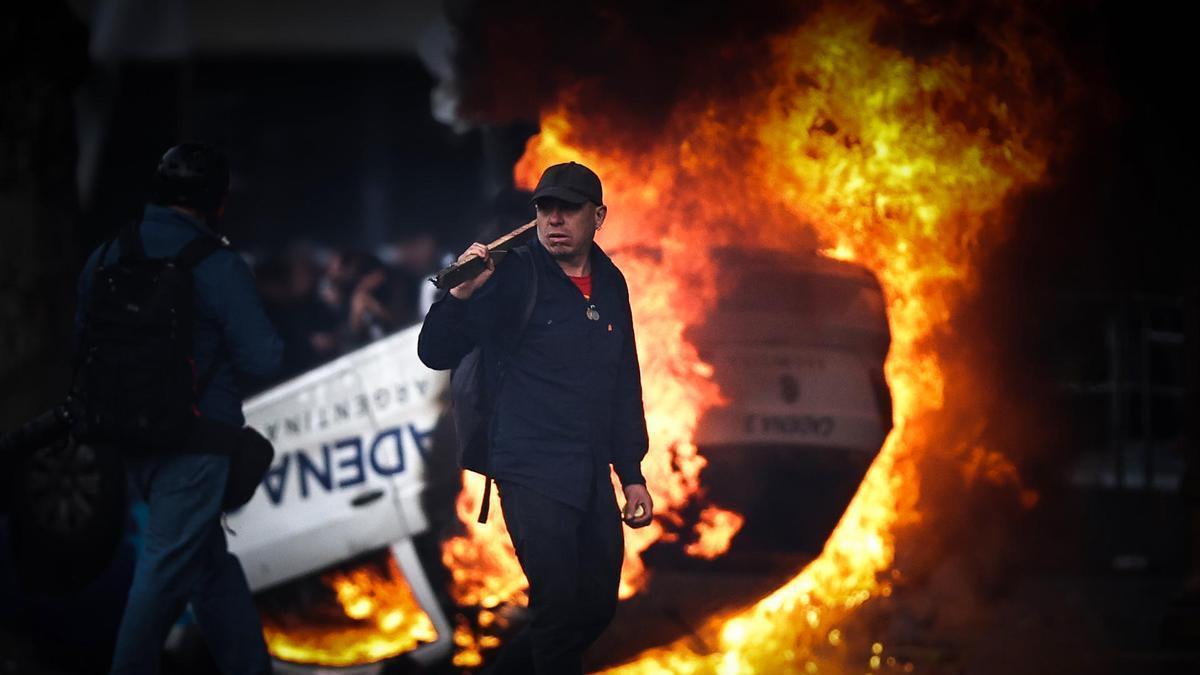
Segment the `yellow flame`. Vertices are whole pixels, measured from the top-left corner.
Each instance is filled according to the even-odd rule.
[[[919,62],[872,39],[881,10],[868,4],[826,6],[772,45],[775,60],[759,93],[736,100],[681,101],[657,138],[646,138],[636,147],[609,147],[585,131],[594,120],[567,95],[548,113],[515,170],[519,185],[530,187],[546,165],[576,159],[594,168],[604,181],[610,209],[601,245],[651,244],[663,253],[659,260],[628,253],[618,259],[632,290],[652,444],[645,466],[652,494],[661,495],[665,520],[700,491],[699,470],[705,464],[692,441],[697,419],[721,397],[707,377],[712,372],[683,338],[687,328],[704,321],[716,294],[708,250],[733,243],[798,252],[812,250],[869,267],[883,284],[893,343],[884,369],[893,394],[895,426],[820,556],[784,585],[742,613],[714,620],[703,632],[706,643],[720,645],[714,654],[695,653],[693,638],[652,650],[613,673],[815,673],[880,667],[883,645],[872,644],[872,653],[853,656],[840,647],[853,638],[844,620],[871,598],[891,595],[896,533],[920,523],[918,458],[937,452],[964,465],[964,479],[1018,480],[1006,459],[984,446],[970,425],[946,446],[932,441],[947,424],[980,411],[946,398],[946,364],[937,347],[941,332],[975,288],[981,241],[1002,235],[1004,200],[1041,180],[1050,149],[1036,132],[1045,121],[1036,107],[1016,111],[1012,97],[1028,96],[1030,63],[1010,27],[989,28],[1007,56],[998,63],[970,64],[952,52]],[[636,590],[647,578],[637,554],[664,531],[650,528],[631,536],[622,596]],[[1001,82],[1009,96],[995,94]]]
[[[744,517],[738,513],[726,510],[710,505],[701,512],[700,519],[695,528],[699,539],[685,547],[685,552],[693,556],[708,559],[715,558],[726,552],[732,542],[733,537],[741,527],[744,521]]]
[[[394,657],[436,640],[437,634],[430,618],[417,602],[404,576],[394,559],[389,558],[386,574],[381,574],[372,566],[368,565],[346,572],[336,572],[325,575],[321,580],[335,591],[338,602],[349,621],[339,621],[332,625],[305,624],[297,625],[267,616],[263,618],[264,634],[269,652],[278,659],[295,663],[343,666],[377,662]]]

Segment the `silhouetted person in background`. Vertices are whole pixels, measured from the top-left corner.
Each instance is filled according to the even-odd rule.
[[[226,453],[194,454],[167,450],[125,454],[131,487],[147,502],[149,514],[111,665],[114,675],[158,673],[162,647],[171,626],[190,602],[214,658],[223,672],[259,675],[272,671],[261,627],[240,562],[228,550],[220,520],[230,459]],[[226,246],[218,246],[192,267],[194,326],[193,370],[204,383],[197,386],[196,414],[238,428],[243,427],[242,396],[235,376],[268,377],[281,365],[282,343],[260,305],[253,275],[242,258]],[[121,243],[133,243],[146,258],[174,258],[201,238],[216,238],[228,193],[229,169],[225,155],[205,144],[186,143],[167,150],[156,171],[152,198],[140,223],[91,255],[81,276],[76,330],[81,336],[89,327],[88,304],[97,267],[116,264],[124,254],[136,255]]]
[[[256,277],[266,312],[278,330],[285,345],[283,363],[277,379],[285,379],[302,373],[319,365],[331,356],[327,349],[324,353],[316,347],[321,341],[319,334],[335,331],[336,320],[330,308],[317,295],[319,275],[318,268],[311,255],[305,249],[293,249],[281,255],[269,258],[256,268]]]

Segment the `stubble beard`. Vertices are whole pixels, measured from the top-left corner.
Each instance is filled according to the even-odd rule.
[[[554,260],[561,262],[573,263],[584,260],[590,252],[591,243],[587,242],[575,247],[569,249],[561,248],[552,249],[548,246],[544,247]]]

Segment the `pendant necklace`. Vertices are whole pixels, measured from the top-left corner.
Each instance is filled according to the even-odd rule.
[[[587,319],[594,321],[598,321],[600,317],[599,313],[596,309],[594,304],[589,306],[586,312]]]

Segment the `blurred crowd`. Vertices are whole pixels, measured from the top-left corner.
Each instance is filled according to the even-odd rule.
[[[465,244],[452,251],[431,232],[419,230],[393,234],[387,243],[369,247],[339,247],[297,242],[252,257],[259,291],[266,310],[285,343],[284,366],[276,382],[288,379],[422,320],[438,292],[429,280],[439,270],[453,261]],[[533,216],[529,193],[507,187],[494,196],[487,211],[474,220],[474,233],[468,241],[490,242],[526,222]]]
[[[421,320],[434,298],[434,287],[427,280],[445,263],[432,234],[418,232],[371,251],[351,248],[330,249],[308,244],[293,244],[280,252],[263,258],[255,264],[256,278],[265,309],[285,342],[284,371],[280,373],[281,380],[294,376]]]

